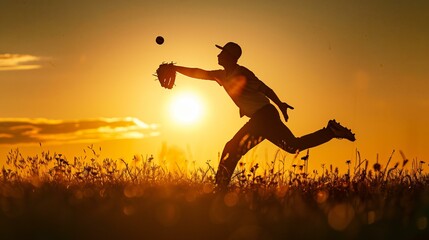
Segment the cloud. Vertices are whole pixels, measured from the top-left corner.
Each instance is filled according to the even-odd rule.
[[[160,135],[157,131],[157,125],[153,124],[149,125],[136,118],[129,117],[127,118],[109,118],[89,119],[69,121],[44,119],[32,119],[24,118],[14,119],[10,118],[0,119],[0,145],[31,144],[45,143],[52,144],[75,143],[83,143],[87,142],[92,143],[106,140],[125,139],[138,139]]]
[[[40,63],[41,59],[40,57],[30,55],[22,54],[12,54],[6,53],[8,54],[0,54],[0,71],[24,70],[37,69],[41,67]]]

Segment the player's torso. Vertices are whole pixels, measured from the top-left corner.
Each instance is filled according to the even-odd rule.
[[[263,93],[259,91],[261,85],[263,84],[251,71],[244,67],[238,66],[235,70],[228,75],[225,72],[225,76],[222,82],[222,85],[228,94],[240,109],[241,115],[245,115],[250,117],[255,112],[267,104],[269,104],[269,100]]]

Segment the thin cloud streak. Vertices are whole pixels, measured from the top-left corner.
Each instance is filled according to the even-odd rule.
[[[41,68],[41,65],[37,63],[42,60],[41,57],[25,54],[13,54],[7,53],[5,54],[0,54],[0,71],[8,71],[25,70],[36,69]]]
[[[141,138],[158,136],[159,132],[157,130],[158,126],[154,124],[149,125],[136,118],[129,117],[127,118],[110,118],[88,119],[69,121],[44,119],[14,118],[8,118],[0,119],[0,145],[33,144],[43,143],[48,144],[81,143],[93,143],[107,140],[128,139],[141,139]]]

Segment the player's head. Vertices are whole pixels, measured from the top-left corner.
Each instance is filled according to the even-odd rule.
[[[216,47],[222,50],[221,52],[218,56],[218,61],[219,65],[223,66],[232,64],[236,64],[242,53],[241,47],[236,43],[232,42],[229,42],[223,46],[216,45]]]

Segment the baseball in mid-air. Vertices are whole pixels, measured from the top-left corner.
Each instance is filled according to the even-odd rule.
[[[158,45],[162,45],[164,42],[164,38],[161,36],[157,36],[156,38],[156,42]]]

